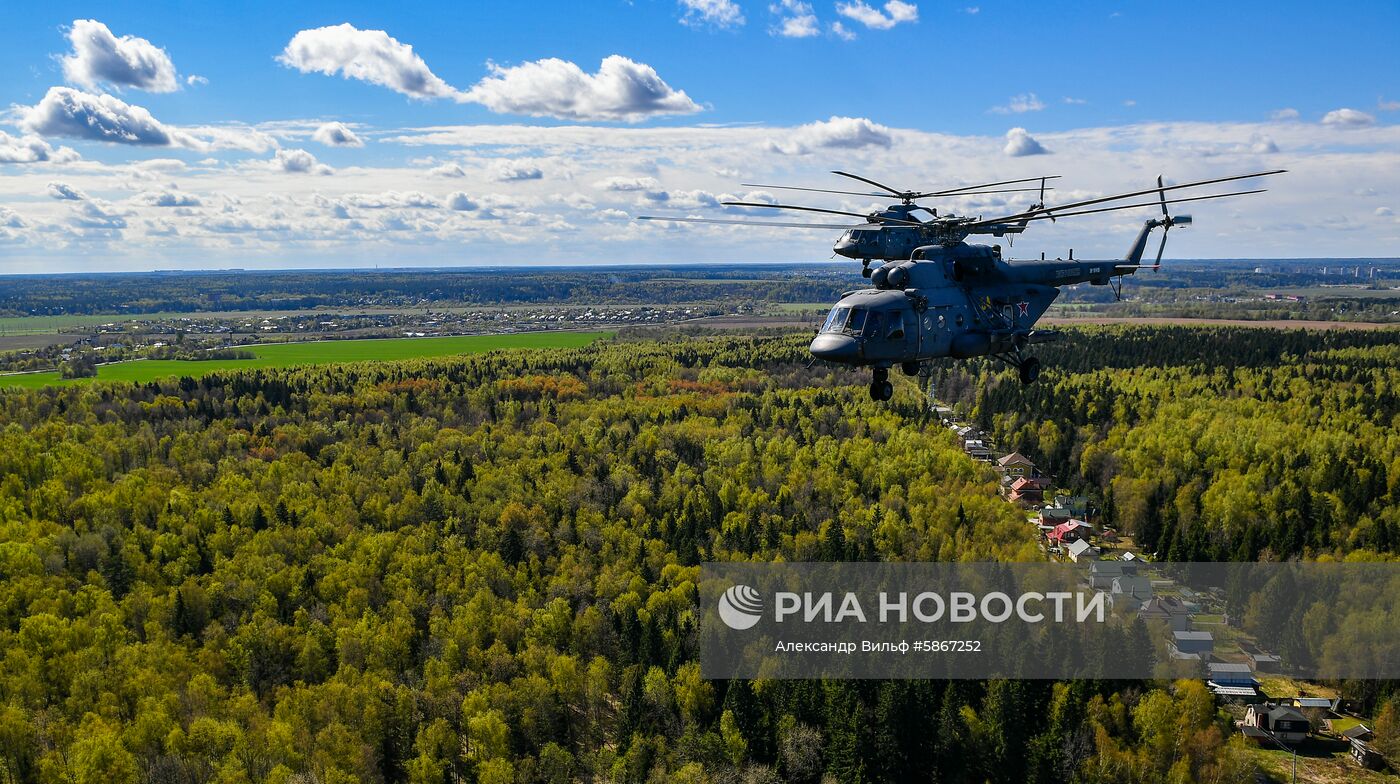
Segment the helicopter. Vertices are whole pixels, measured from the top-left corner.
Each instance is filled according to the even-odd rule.
[[[869,214],[794,205],[745,201],[722,201],[725,206],[805,211],[863,218],[859,225],[641,216],[642,220],[842,229],[843,233],[832,250],[840,256],[862,260],[862,271],[874,287],[845,292],[830,312],[808,348],[814,360],[873,369],[868,395],[875,401],[889,401],[894,393],[888,372],[897,365],[905,376],[926,375],[929,361],[947,357],[958,359],[988,356],[1014,367],[1022,384],[1034,384],[1040,373],[1040,360],[1028,354],[1031,346],[1059,339],[1058,333],[1035,326],[1064,286],[1077,284],[1108,285],[1120,299],[1123,277],[1144,269],[1159,270],[1169,230],[1193,224],[1191,215],[1172,215],[1167,205],[1261,193],[1264,188],[1177,198],[1176,191],[1279,174],[1287,170],[1272,170],[1169,185],[1158,175],[1156,187],[1048,206],[1043,202],[1046,183],[1058,174],[937,191],[900,191],[863,176],[837,171],[832,173],[879,187],[883,193],[845,191],[789,186],[750,186],[898,198],[900,203]],[[967,244],[969,235],[1016,236],[1037,221],[1140,208],[1159,208],[1160,216],[1147,219],[1122,260],[1074,260],[1072,249],[1067,260],[1012,261],[1003,257],[1001,245]],[[1031,208],[988,219],[945,215],[915,203],[918,199],[1037,190],[1033,188],[989,189],[1038,181],[1040,198]],[[1162,230],[1154,262],[1142,263],[1151,233]],[[1113,203],[1140,197],[1156,197],[1130,205]],[[928,212],[927,220],[914,215],[916,209]]]

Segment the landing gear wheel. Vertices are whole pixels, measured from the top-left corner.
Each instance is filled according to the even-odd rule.
[[[1038,378],[1040,371],[1040,363],[1038,359],[1033,356],[1022,361],[1019,367],[1019,374],[1020,380],[1023,385],[1028,385],[1035,382]]]
[[[920,363],[916,362],[903,362],[901,365],[901,370],[904,375],[910,377],[918,375],[920,371]]]
[[[887,380],[877,380],[872,382],[869,388],[869,393],[872,400],[878,402],[891,400],[893,393],[893,384]]]

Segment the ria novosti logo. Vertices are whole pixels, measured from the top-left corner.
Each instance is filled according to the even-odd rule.
[[[762,616],[763,606],[760,594],[752,587],[736,583],[722,594],[718,603],[718,610],[721,620],[733,630],[746,630],[757,624]]]

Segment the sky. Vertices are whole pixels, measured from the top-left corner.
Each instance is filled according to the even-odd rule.
[[[0,30],[0,273],[216,268],[298,268],[827,260],[836,230],[638,222],[640,215],[803,221],[796,213],[725,207],[726,200],[794,203],[866,213],[888,202],[877,198],[786,191],[743,183],[862,190],[828,172],[850,170],[903,189],[936,189],[1024,177],[1058,174],[1050,204],[1149,186],[1162,173],[1170,183],[1280,168],[1264,194],[1192,205],[1193,226],[1172,234],[1168,258],[1400,257],[1400,8],[1397,3],[936,3],[925,0],[592,0],[586,3],[13,3]],[[1118,257],[1149,213],[1129,211],[1037,224],[1008,251],[1014,256]],[[1033,195],[1012,193],[929,201],[945,213],[991,217],[1025,208]]]

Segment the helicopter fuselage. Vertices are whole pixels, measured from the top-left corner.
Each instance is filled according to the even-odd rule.
[[[810,345],[812,355],[821,360],[876,369],[877,384],[884,383],[884,371],[898,364],[907,372],[926,361],[943,357],[1018,356],[1024,346],[1054,338],[1051,334],[1035,331],[1036,323],[1057,297],[1061,286],[1080,283],[1107,284],[1112,277],[1133,273],[1137,265],[1120,261],[1042,261],[1008,262],[1001,258],[999,248],[961,243],[953,246],[922,247],[912,260],[887,263],[872,272],[873,287],[848,292],[838,301]]]

